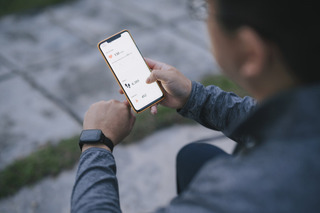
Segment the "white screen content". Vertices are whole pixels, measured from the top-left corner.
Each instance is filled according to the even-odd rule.
[[[118,78],[119,82],[130,100],[134,108],[138,111],[162,97],[163,94],[157,83],[147,84],[145,83],[150,74],[149,69],[132,39],[129,33],[125,31],[126,32],[121,33],[121,37],[117,38],[109,43],[105,42],[100,45],[100,47],[105,57],[117,78]]]

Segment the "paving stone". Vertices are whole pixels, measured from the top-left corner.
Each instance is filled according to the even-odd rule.
[[[18,76],[16,76],[0,83],[0,98],[1,102],[0,113],[1,120],[0,125],[0,170],[4,168],[7,164],[20,157],[25,156],[36,150],[40,146],[45,144],[50,141],[55,143],[62,139],[67,138],[79,133],[81,127],[75,121],[71,119],[69,115],[64,112],[57,106],[43,97],[41,93],[37,92]]]
[[[72,4],[61,6],[61,7],[52,9],[48,15],[49,19],[50,19],[62,27],[76,36],[83,39],[86,42],[95,47],[99,41],[119,31],[128,27],[132,21],[127,17],[126,13],[122,11],[118,4],[118,1],[102,1],[94,0],[92,1],[78,1]]]
[[[37,185],[23,188],[15,195],[11,197],[4,199],[0,200],[0,212],[5,213],[44,213],[42,212],[51,213],[70,213],[70,203],[71,193],[75,178],[76,166],[74,169],[69,171],[65,171],[56,177],[47,178],[39,182]]]
[[[59,60],[29,68],[33,71],[30,74],[35,81],[44,87],[54,95],[59,98],[81,117],[82,117],[90,105],[95,102],[102,100],[116,99],[125,100],[119,93],[119,87],[111,72],[107,66],[97,47],[87,48],[75,48],[71,54]]]
[[[1,55],[0,57],[0,81],[5,78],[9,75],[13,73],[10,72],[10,69],[2,63],[1,59]]]
[[[139,46],[140,50],[145,57],[147,57],[162,61],[176,67],[189,78],[193,80],[199,80],[205,75],[209,73],[218,73],[218,69],[215,63],[209,50],[198,46],[197,40],[193,43],[186,39],[183,34],[176,34],[172,33],[170,29],[159,29],[153,31],[153,37],[147,34],[143,34],[139,36],[134,37],[138,46]]]
[[[175,25],[181,20],[185,20],[189,15],[186,9],[186,2],[182,0],[178,0],[172,1],[168,0],[164,0],[144,1],[145,2],[137,1],[124,0],[122,1],[118,1],[117,3],[127,18],[125,19],[127,27],[132,30],[141,30],[148,29],[150,33],[154,29],[165,28],[169,28]]]
[[[211,53],[211,45],[207,27],[206,23],[203,21],[195,20],[189,17],[187,18],[175,25],[175,30],[178,35],[189,42],[192,43],[200,48],[202,48],[210,53]]]
[[[148,28],[156,28],[160,26],[165,27],[172,24],[175,20],[183,17],[187,17],[184,1],[171,1],[167,0],[147,1],[131,1],[127,0],[113,1],[104,1],[95,0],[91,1],[80,1],[76,3],[65,5],[60,8],[53,8],[48,15],[54,22],[83,39],[93,45],[97,45],[97,42],[123,29],[127,29],[139,32],[143,29]]]
[[[160,22],[165,23],[173,23],[173,21],[179,19],[183,18],[187,18],[189,15],[187,8],[187,5],[185,0],[163,0],[143,1],[138,1],[122,0],[124,1],[118,1],[123,5],[122,9],[124,6],[132,8],[129,10],[127,9],[126,11],[137,11],[135,16],[135,17],[141,21],[144,21],[137,14],[140,14],[142,11],[146,13],[151,17],[152,17],[152,15],[157,18]]]
[[[8,58],[16,67],[23,68],[28,65],[48,61],[46,60],[58,57],[60,54],[74,46],[79,40],[77,37],[75,37],[60,27],[51,22],[48,18],[40,13],[40,14],[24,16],[9,16],[1,19],[0,26],[1,31],[0,36],[0,54]],[[46,14],[46,11],[42,12]]]

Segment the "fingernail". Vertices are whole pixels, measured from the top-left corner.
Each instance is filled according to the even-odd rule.
[[[156,110],[153,106],[151,109],[151,114],[154,115],[156,114]]]
[[[149,77],[146,79],[146,83],[149,83],[150,82],[150,78]]]

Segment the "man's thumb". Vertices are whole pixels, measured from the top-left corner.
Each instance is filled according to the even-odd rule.
[[[154,82],[160,79],[158,79],[159,77],[157,76],[159,76],[158,72],[160,71],[156,70],[153,70],[150,75],[146,80],[146,84],[147,82],[149,84]]]

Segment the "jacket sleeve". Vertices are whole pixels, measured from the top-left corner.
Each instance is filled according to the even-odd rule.
[[[231,92],[226,92],[222,90],[218,87],[213,85],[205,87],[201,84],[197,82],[192,82],[192,90],[189,98],[187,102],[183,108],[177,111],[183,116],[194,120],[208,128],[224,132],[231,127],[246,117],[255,108],[256,104],[255,100],[250,97],[246,97],[242,98]]]
[[[108,151],[101,148],[91,148],[82,153],[79,164],[75,182],[72,193],[71,202],[71,212],[75,212],[79,213],[84,212],[121,212],[120,208],[119,197],[118,184],[116,176],[116,168],[115,161],[112,154]]]

